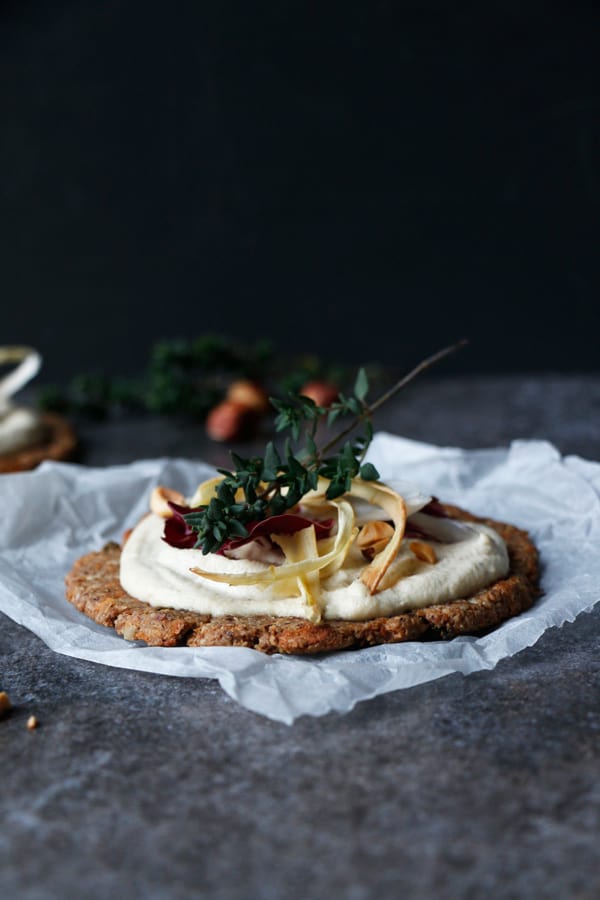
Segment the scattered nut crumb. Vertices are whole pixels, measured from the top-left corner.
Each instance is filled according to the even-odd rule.
[[[31,731],[32,730],[36,729],[38,725],[38,721],[35,715],[31,715],[28,719],[27,722],[27,729]]]
[[[12,707],[9,696],[6,692],[2,691],[0,693],[0,718],[8,712]]]

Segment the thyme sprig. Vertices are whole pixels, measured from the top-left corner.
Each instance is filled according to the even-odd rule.
[[[332,500],[351,490],[352,479],[358,476],[367,481],[378,480],[379,473],[373,464],[363,461],[373,436],[372,414],[423,371],[466,344],[464,340],[439,351],[421,362],[374,402],[367,404],[369,384],[365,369],[359,369],[351,396],[340,394],[335,402],[328,407],[320,407],[311,398],[300,395],[291,395],[285,400],[272,398],[271,402],[276,411],[275,427],[278,432],[290,432],[281,454],[272,441],[266,445],[264,456],[243,457],[232,452],[231,456],[234,468],[217,470],[224,476],[209,504],[184,515],[185,521],[197,534],[196,546],[205,554],[219,550],[227,540],[248,537],[249,524],[290,511],[310,490],[316,490],[320,476],[328,480],[326,498]],[[321,448],[317,447],[315,438],[318,425],[326,417],[329,426],[347,413],[353,416],[352,421]],[[346,438],[359,427],[361,432],[351,441]],[[341,443],[340,450],[330,452]],[[293,447],[302,439],[301,446]]]

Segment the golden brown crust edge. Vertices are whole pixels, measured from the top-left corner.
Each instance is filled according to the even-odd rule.
[[[456,507],[446,506],[446,511],[454,518],[482,522],[497,530],[507,543],[511,565],[509,575],[470,598],[431,606],[389,617],[382,617],[360,622],[334,620],[315,624],[295,617],[253,616],[248,617],[226,616],[216,617],[166,608],[155,608],[128,595],[119,584],[120,547],[114,543],[80,558],[66,577],[66,594],[68,600],[95,622],[110,627],[128,640],[140,640],[154,646],[236,646],[249,647],[266,653],[311,654],[414,640],[450,639],[459,635],[484,633],[530,607],[538,595],[539,568],[536,548],[527,533],[511,525],[476,517]]]

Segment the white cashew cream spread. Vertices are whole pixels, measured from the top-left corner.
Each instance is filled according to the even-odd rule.
[[[359,577],[367,563],[354,542],[342,567],[330,577],[321,579],[320,596],[323,618],[359,621],[468,597],[506,575],[510,569],[505,543],[497,532],[483,524],[463,524],[461,538],[449,543],[430,540],[438,561],[433,564],[417,559],[410,549],[410,539],[405,538],[378,591],[372,595]],[[269,569],[267,564],[255,561],[230,559],[218,554],[204,554],[198,549],[181,549],[170,546],[162,540],[164,520],[154,513],[141,520],[129,537],[122,552],[120,575],[122,586],[130,595],[155,607],[166,607],[213,615],[268,615],[310,618],[304,598],[296,596],[292,579],[270,584],[232,585],[210,581],[189,571],[194,566],[208,571],[237,573]]]

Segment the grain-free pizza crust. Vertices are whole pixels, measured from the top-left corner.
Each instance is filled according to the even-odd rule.
[[[359,622],[332,620],[316,624],[300,618],[268,616],[223,616],[217,617],[167,608],[157,608],[132,597],[123,590],[119,581],[120,547],[114,543],[80,558],[66,577],[66,598],[98,624],[114,628],[118,634],[131,641],[138,640],[154,646],[237,646],[248,647],[267,653],[312,654],[414,640],[446,640],[464,634],[477,635],[489,630],[530,607],[538,595],[539,568],[536,548],[527,533],[511,525],[476,517],[456,507],[444,505],[445,512],[454,518],[484,523],[495,529],[506,542],[510,560],[509,575],[471,597],[431,606],[389,617],[381,617]]]

